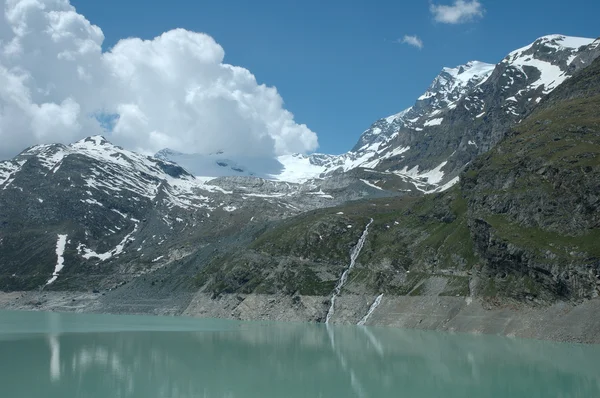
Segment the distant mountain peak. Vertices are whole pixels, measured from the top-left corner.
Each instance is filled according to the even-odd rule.
[[[74,145],[87,143],[92,144],[97,146],[106,145],[112,145],[112,143],[107,140],[104,136],[100,135],[93,135],[80,140],[75,143]]]
[[[469,72],[469,78],[472,76],[485,74],[495,67],[495,64],[491,64],[475,60],[466,63],[453,68],[449,67],[444,67],[441,71],[449,74],[454,77],[458,77],[458,76]]]
[[[594,39],[589,38],[573,37],[556,34],[540,37],[528,45],[520,48],[511,52],[505,57],[504,61],[513,61],[518,58],[526,55],[547,54],[549,49],[553,52],[564,50],[577,50],[594,42]]]

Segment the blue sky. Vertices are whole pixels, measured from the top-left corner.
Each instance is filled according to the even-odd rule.
[[[175,27],[210,34],[225,50],[225,62],[247,68],[255,75],[259,83],[276,86],[285,102],[285,107],[294,114],[297,122],[304,123],[319,135],[319,152],[340,153],[349,150],[362,132],[376,119],[398,112],[411,105],[444,66],[455,66],[474,59],[494,63],[500,61],[508,52],[531,42],[539,36],[556,33],[586,37],[599,37],[600,2],[591,0],[551,1],[524,0],[480,1],[484,14],[463,23],[450,24],[435,21],[430,8],[432,2],[424,0],[406,2],[394,1],[343,1],[335,0],[273,1],[226,0],[157,2],[145,0],[71,0],[71,4],[92,23],[101,27],[105,37],[104,46],[107,50],[120,39],[128,37],[152,38]],[[406,34],[419,36],[423,43],[422,49],[396,42]],[[455,0],[435,0],[432,4],[451,5]]]

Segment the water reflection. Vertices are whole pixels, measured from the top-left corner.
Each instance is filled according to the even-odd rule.
[[[51,355],[50,360],[50,376],[52,381],[58,381],[60,378],[60,344],[58,338],[58,336],[54,335],[48,335],[48,342],[50,346]]]
[[[47,339],[50,349],[50,378],[52,382],[60,380],[61,371],[60,366],[61,366],[60,359],[60,344],[58,339],[59,335],[59,331],[61,330],[60,323],[60,315],[55,313],[48,313],[47,316],[48,329],[49,335],[48,333]]]
[[[483,336],[456,335],[374,328],[292,324],[235,323],[233,327],[220,330],[186,331],[73,332],[66,328],[59,315],[56,320],[46,319],[47,334],[0,335],[0,397],[159,397],[172,398],[195,397],[456,397],[600,397],[600,347],[517,340]]]

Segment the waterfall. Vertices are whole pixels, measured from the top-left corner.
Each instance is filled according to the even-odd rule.
[[[383,296],[383,294],[380,294],[375,300],[371,306],[370,307],[366,315],[359,321],[357,325],[361,326],[365,324],[371,315],[380,304]]]
[[[340,279],[336,285],[332,296],[331,301],[330,307],[327,314],[325,323],[328,324],[330,320],[334,313],[335,299],[340,293],[343,286],[346,282],[348,275],[349,271],[354,267],[356,259],[357,259],[363,247],[365,241],[368,234],[368,230],[369,226],[373,223],[373,219],[371,218],[369,223],[366,226],[359,240],[356,245],[353,249],[350,254],[350,263],[348,267],[343,272]]]

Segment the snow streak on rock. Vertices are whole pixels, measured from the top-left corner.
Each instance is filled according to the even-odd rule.
[[[365,241],[368,234],[368,227],[372,224],[373,220],[372,218],[366,226],[359,240],[354,248],[351,253],[350,258],[350,263],[348,267],[342,274],[340,279],[335,287],[333,295],[332,295],[330,307],[327,314],[325,323],[328,324],[330,320],[334,313],[335,299],[340,294],[341,290],[345,283],[346,283],[349,271],[354,267],[356,259],[357,259],[361,251]]]
[[[63,256],[67,240],[67,234],[61,235],[59,233],[58,237],[56,247],[57,262],[53,273],[51,278],[47,281],[46,286],[52,283],[59,277],[59,272],[63,269],[64,265],[64,260]]]
[[[380,304],[383,296],[383,294],[380,294],[375,300],[371,306],[370,307],[367,313],[367,314],[356,324],[360,326],[365,325],[369,318],[375,310]]]
[[[136,240],[132,235],[137,232],[139,221],[132,219],[135,223],[133,230],[123,238],[121,242],[113,249],[105,253],[97,253],[89,248],[85,247],[85,245],[80,243],[77,249],[79,254],[84,258],[90,260],[88,259],[96,258],[101,261],[105,261],[109,259],[122,253],[126,244],[130,241]]]

